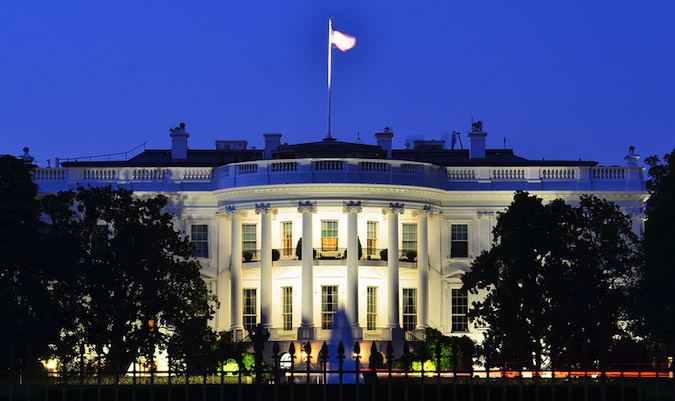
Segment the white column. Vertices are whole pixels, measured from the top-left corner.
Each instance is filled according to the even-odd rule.
[[[431,205],[425,205],[423,210],[418,213],[418,229],[417,252],[417,277],[418,281],[417,298],[417,324],[416,329],[424,329],[428,327],[428,286],[429,288],[428,273],[429,262],[428,253],[428,217],[432,212]]]
[[[261,279],[260,290],[261,288],[260,300],[261,310],[260,308],[261,317],[260,322],[264,328],[268,329],[272,327],[271,317],[272,303],[272,271],[271,216],[270,204],[255,204],[255,213],[261,215],[261,253],[260,257],[261,265]]]
[[[302,283],[301,304],[301,324],[298,334],[298,340],[314,340],[313,303],[313,231],[312,227],[313,223],[312,214],[316,212],[316,206],[310,201],[298,203],[298,212],[302,214],[302,268],[301,279]]]
[[[236,210],[234,206],[229,206],[226,210],[226,215],[230,217],[232,226],[231,233],[231,246],[232,252],[230,265],[231,305],[231,326],[230,330],[233,331],[235,341],[243,340],[242,305],[242,252],[241,229],[241,219],[240,215]]]
[[[348,214],[347,247],[347,277],[346,300],[346,313],[352,328],[353,336],[355,340],[362,339],[362,329],[359,327],[358,304],[358,229],[357,225],[358,219],[358,213],[362,212],[361,202],[343,202],[343,212]]]
[[[398,215],[404,213],[404,204],[394,203],[390,203],[388,210],[388,278],[387,282],[388,300],[388,328],[395,329],[400,328],[399,309],[399,248]]]

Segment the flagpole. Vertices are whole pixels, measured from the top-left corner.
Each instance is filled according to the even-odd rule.
[[[332,33],[332,19],[330,16],[328,19],[328,60],[327,95],[327,138],[331,138],[331,87],[332,65],[332,39],[331,41]]]

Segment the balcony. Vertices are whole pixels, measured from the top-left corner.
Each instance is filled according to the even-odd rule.
[[[98,167],[36,168],[33,179],[44,193],[71,189],[79,185],[120,185],[134,190],[155,191],[195,191],[266,185],[321,183],[337,183],[418,186],[451,190],[526,190],[530,189],[553,190],[645,190],[644,168],[615,166],[610,167],[578,166],[517,166],[509,167],[481,166],[460,166],[444,167],[431,164],[397,160],[371,160],[346,158],[342,159],[329,159],[264,160],[232,164],[215,168],[177,167]]]

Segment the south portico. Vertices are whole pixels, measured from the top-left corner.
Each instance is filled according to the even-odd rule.
[[[248,273],[250,281],[249,265],[259,269],[255,286],[257,323],[273,332],[280,332],[280,326],[287,326],[279,318],[286,291],[292,291],[292,318],[297,340],[312,340],[325,337],[327,328],[331,326],[330,314],[335,306],[345,308],[354,339],[364,339],[364,328],[368,336],[383,339],[403,339],[404,330],[401,325],[401,287],[399,280],[401,263],[406,271],[416,267],[417,282],[413,284],[417,292],[416,329],[423,329],[428,326],[428,283],[419,280],[428,281],[428,244],[427,219],[433,214],[431,205],[419,205],[407,214],[404,203],[388,202],[363,202],[359,200],[343,200],[341,206],[335,202],[296,200],[294,207],[289,207],[287,202],[263,202],[250,205],[226,204],[219,216],[220,232],[231,237],[226,245],[230,252],[221,249],[221,255],[229,254],[220,261],[229,267],[230,329],[236,339],[243,339],[246,335],[243,313],[249,302],[246,298],[243,274]],[[372,237],[384,244],[387,255],[399,255],[401,238],[399,217],[406,215],[406,222],[414,222],[417,228],[415,253],[416,261],[400,262],[399,257],[388,257],[384,260],[371,260],[370,255],[359,257],[361,238],[368,238],[367,246],[372,246]],[[294,226],[294,242],[302,238],[301,254],[273,263],[271,250],[281,248],[282,229],[290,224]],[[255,225],[260,252],[258,263],[247,264],[244,259],[242,230],[247,226]],[[295,272],[292,289],[277,278],[282,270],[291,275]],[[326,230],[337,225],[338,236],[334,245],[328,242]],[[339,255],[333,260],[319,259],[317,253],[330,253],[335,248]],[[282,330],[284,335],[289,337],[289,330]],[[368,321],[366,327],[362,327],[362,320]],[[322,274],[328,277],[317,280]],[[330,304],[337,297],[337,302]]]

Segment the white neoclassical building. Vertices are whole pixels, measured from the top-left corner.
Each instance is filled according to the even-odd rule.
[[[233,331],[240,340],[258,323],[269,329],[272,341],[328,339],[337,309],[344,307],[355,339],[374,340],[402,339],[405,335],[420,338],[420,330],[432,326],[447,335],[467,335],[480,341],[482,332],[467,321],[466,313],[473,296],[461,291],[461,277],[476,256],[490,247],[497,214],[511,204],[515,190],[526,190],[548,201],[559,197],[574,204],[582,194],[593,194],[616,203],[633,218],[635,232],[642,232],[645,191],[644,170],[632,150],[624,159],[625,166],[602,167],[591,161],[533,161],[516,156],[512,149],[486,149],[486,134],[477,123],[468,134],[469,149],[446,149],[443,141],[415,141],[404,149],[392,149],[392,132],[387,129],[375,135],[376,144],[348,143],[329,137],[317,142],[290,145],[281,142],[282,134],[265,134],[265,149],[249,149],[246,141],[216,141],[215,150],[190,150],[185,125],[170,130],[171,149],[145,150],[131,159],[120,161],[71,160],[58,162],[55,168],[38,168],[34,177],[42,193],[71,189],[79,185],[110,185],[131,189],[140,194],[162,193],[170,198],[169,210],[177,216],[179,226],[191,238],[202,267],[202,276],[221,302],[213,324],[218,331]]]

